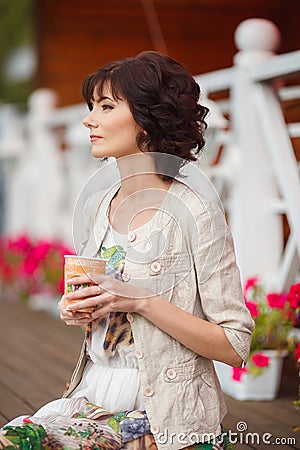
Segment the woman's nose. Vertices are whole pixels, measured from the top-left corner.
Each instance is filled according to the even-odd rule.
[[[85,127],[89,128],[93,128],[97,127],[97,124],[93,118],[92,113],[91,111],[88,115],[83,118],[82,122]]]

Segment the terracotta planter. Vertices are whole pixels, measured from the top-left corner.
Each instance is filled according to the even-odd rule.
[[[288,353],[287,349],[279,351],[275,350],[265,350],[260,352],[269,357],[269,366],[263,369],[263,373],[258,376],[254,376],[251,374],[243,374],[240,381],[233,380],[232,375],[232,368],[225,364],[218,362],[214,362],[217,373],[224,393],[238,400],[272,400],[277,397],[280,384],[284,358]]]

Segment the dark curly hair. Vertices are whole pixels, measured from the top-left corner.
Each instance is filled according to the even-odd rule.
[[[199,104],[200,88],[191,75],[182,65],[173,59],[153,51],[141,52],[134,58],[126,58],[106,64],[96,72],[89,75],[82,82],[82,94],[91,111],[95,87],[100,99],[104,86],[108,83],[114,100],[125,99],[136,122],[144,131],[137,135],[137,144],[141,151],[149,151],[155,159],[156,172],[165,180],[169,179],[177,175],[181,166],[186,162],[196,160],[196,154],[200,152],[204,145],[204,133],[206,126],[205,118],[208,112],[207,108]],[[171,154],[180,158],[163,158],[163,154]]]

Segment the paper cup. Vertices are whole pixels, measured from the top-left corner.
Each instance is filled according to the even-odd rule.
[[[74,277],[79,276],[83,274],[88,274],[93,280],[93,274],[105,274],[106,261],[98,258],[93,258],[83,257],[75,255],[64,255],[65,264],[64,265],[64,278],[65,288],[64,290],[65,294],[93,285],[93,283],[79,284],[81,285],[68,283],[68,280]],[[93,308],[91,307],[89,308],[83,308],[82,310],[78,310],[78,312],[93,312]],[[79,300],[66,300],[66,304],[71,304]]]

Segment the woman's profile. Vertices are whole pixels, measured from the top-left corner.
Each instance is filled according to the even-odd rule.
[[[91,276],[87,274],[68,280],[74,284],[91,285],[63,296],[59,304],[60,315],[65,324],[83,327],[85,335],[82,351],[67,389],[63,397],[47,404],[32,416],[18,417],[1,430],[0,448],[12,448],[18,436],[24,435],[32,449],[37,448],[28,437],[34,435],[37,442],[46,449],[204,449],[233,448],[222,425],[227,410],[213,363],[217,360],[235,367],[243,366],[248,358],[253,322],[244,302],[232,238],[223,214],[216,204],[193,190],[180,177],[180,169],[187,164],[193,164],[204,145],[207,109],[199,103],[200,88],[188,71],[175,60],[155,52],[144,52],[133,58],[126,58],[108,64],[84,79],[82,93],[90,111],[82,122],[90,131],[92,154],[95,158],[116,158],[121,182],[104,191],[96,192],[88,198],[84,210],[85,233],[80,250],[80,255],[105,259],[107,273]],[[93,313],[79,312],[85,307],[93,307]]]

